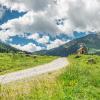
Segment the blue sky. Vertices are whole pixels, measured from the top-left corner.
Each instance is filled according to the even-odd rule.
[[[28,39],[26,37],[32,35],[30,34],[32,33],[25,33],[28,35],[25,37],[25,36],[18,36],[18,35],[10,37],[9,38],[6,42],[6,43],[11,44],[19,45],[20,44],[22,46],[29,44],[27,43],[32,43],[38,45],[36,46],[40,46],[46,48],[46,45],[42,43],[40,43],[36,40],[32,39]],[[70,40],[74,38],[78,38],[82,36],[85,36],[85,33],[79,32],[81,33],[74,32],[74,36],[76,37],[72,37],[65,35],[67,34],[61,34],[54,36],[53,37],[48,34],[44,32],[39,32],[41,33],[38,33],[41,39],[45,34],[51,39],[48,41],[48,44],[50,44],[50,42],[56,40],[57,39],[61,40],[65,42],[68,40]],[[10,11],[12,10],[5,8],[7,7],[3,7],[3,8],[5,12],[5,13],[1,19],[0,20],[0,25],[3,25],[1,24],[7,23],[7,21],[21,17],[27,13],[25,12],[19,12],[14,10]],[[57,20],[55,21],[57,21],[57,25],[61,25],[59,24],[63,25],[63,20],[61,19]]]
[[[22,16],[27,12],[19,12],[14,10],[10,11],[12,10],[5,8],[7,7],[3,7],[3,8],[5,12],[3,16],[0,20],[0,25],[8,21],[9,20],[17,18]]]
[[[100,16],[99,18],[100,12],[100,2],[98,2],[98,0],[91,1],[93,0],[55,0],[29,0],[31,1],[23,0],[18,1],[14,0],[4,0],[0,1],[0,40],[13,46],[19,49],[24,50],[31,52],[44,49],[51,49],[59,46],[73,39],[79,38],[85,36],[90,33],[92,33],[99,32],[100,30],[99,28],[100,24]],[[91,11],[92,9],[92,13]]]

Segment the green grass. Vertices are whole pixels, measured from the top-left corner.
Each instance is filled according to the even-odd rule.
[[[82,58],[75,58],[75,55],[69,57],[69,60],[71,64],[66,68],[56,72],[45,74],[40,76],[14,83],[11,83],[7,85],[2,85],[1,88],[1,99],[4,100],[100,100],[100,56],[95,56],[85,55],[80,57]],[[87,60],[92,57],[96,60],[96,64],[89,64],[88,65]]]
[[[47,63],[57,58],[58,57],[48,56],[37,56],[37,58],[35,58],[32,56],[27,56],[24,54],[19,54],[5,53],[0,53],[0,75],[3,74],[15,71],[24,69],[32,67],[46,63]]]

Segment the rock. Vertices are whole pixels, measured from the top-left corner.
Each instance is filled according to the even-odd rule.
[[[87,63],[90,64],[96,64],[96,62],[94,58],[89,58],[91,59],[88,59]]]
[[[36,55],[34,55],[33,58],[35,59],[39,56]]]
[[[75,58],[80,58],[82,56],[76,55]]]

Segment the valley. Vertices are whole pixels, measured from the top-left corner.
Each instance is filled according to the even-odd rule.
[[[68,57],[68,58],[71,63],[68,67],[61,69],[61,70],[50,73],[47,73],[39,76],[28,78],[30,79],[24,79],[20,81],[16,82],[13,82],[9,84],[3,85],[1,85],[1,96],[2,100],[11,100],[9,99],[18,100],[99,100],[100,96],[100,60],[100,56],[94,55],[95,56],[87,55],[81,55],[81,57],[76,59],[74,54]],[[89,59],[91,58],[95,59],[96,63],[95,64],[91,64],[87,63],[88,59]]]
[[[34,55],[30,55],[26,54],[28,55],[24,54],[12,53],[0,53],[0,75],[16,71],[30,68],[43,64],[48,63],[52,61],[58,57],[52,56],[37,56],[35,57]]]

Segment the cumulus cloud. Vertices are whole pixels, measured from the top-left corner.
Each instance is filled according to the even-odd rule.
[[[65,44],[66,42],[59,39],[57,39],[51,42],[51,43],[47,45],[47,50],[52,49],[56,47],[60,47],[58,46]]]
[[[43,36],[43,37],[38,39],[37,42],[44,44],[48,44],[50,40],[49,36]]]
[[[4,8],[0,6],[0,21],[5,13],[5,9]]]
[[[26,0],[0,0],[0,4],[2,4],[2,5],[7,7],[11,9],[12,10],[17,10],[21,12],[22,11],[28,11],[32,9],[33,10],[37,12],[38,11],[42,11],[47,9],[45,8],[48,8],[50,4],[51,4],[55,1],[53,0],[28,0],[30,1]]]
[[[100,32],[100,10],[100,0],[0,0],[0,3],[1,5],[11,9],[12,10],[16,10],[20,12],[27,12],[26,14],[19,18],[10,20],[0,26],[2,29],[0,32],[0,39],[4,41],[8,39],[9,37],[18,35],[22,35],[28,33],[34,33],[43,32],[45,37],[45,33],[47,33],[51,35],[51,36],[55,35],[59,33],[63,33],[68,35],[73,36],[73,32],[75,31],[82,32],[89,32],[87,31],[94,32]],[[42,43],[48,44],[49,38],[47,37],[40,38],[39,36],[35,34],[34,36],[33,34],[30,36],[26,38],[31,39],[35,39]],[[54,41],[47,47],[50,48],[54,47],[57,45],[58,47],[58,44],[63,44],[61,40],[59,43],[57,39],[56,41]]]
[[[12,46],[23,51],[33,52],[45,49],[45,50],[48,49],[46,50],[52,49],[56,47],[60,47],[58,46],[65,44],[66,42],[59,39],[57,39],[55,40],[50,42],[50,44],[47,44],[46,47],[37,46],[36,44],[31,43],[25,44],[27,45],[23,45],[17,44],[19,45],[13,44],[9,44]],[[42,42],[45,44],[43,40]]]
[[[6,7],[11,9],[12,10],[18,10],[20,12],[29,10],[28,9],[27,10],[25,6],[24,3],[21,3],[20,0],[0,0],[0,4],[3,6],[7,6]]]
[[[38,46],[36,46],[36,45],[32,43],[29,43],[23,46],[19,44],[20,45],[11,44],[11,46],[12,46],[23,51],[34,52],[34,51],[38,51],[42,49],[42,47]]]
[[[100,23],[100,16],[99,18],[100,14],[100,4],[99,0],[74,0],[74,3],[70,2],[69,3],[69,7],[70,5],[68,12],[68,17],[71,23],[74,27],[73,29],[77,31],[87,31],[85,32],[90,31],[100,31],[100,27],[99,29]]]
[[[27,12],[23,17],[16,19],[11,20],[4,24],[2,27],[10,27],[11,32],[15,31],[16,34],[16,32],[19,33],[30,32],[34,33],[35,32],[39,32],[56,33],[63,33],[70,34],[74,32],[72,31],[100,31],[100,27],[99,29],[100,23],[100,2],[99,0],[62,0],[29,0],[31,1],[23,0],[1,0],[0,3],[1,4],[6,6],[10,8],[11,9],[21,11],[27,11]],[[64,20],[63,21],[64,25],[57,25],[55,21],[55,20],[59,19],[66,19]]]
[[[43,44],[47,44],[50,40],[50,37],[46,35],[41,37],[40,37],[39,33],[34,33],[26,37],[28,39],[32,39],[38,42],[39,43]]]
[[[29,33],[44,32],[55,33],[60,32],[60,31],[57,26],[56,23],[52,22],[55,21],[51,19],[53,18],[47,18],[44,13],[42,13],[38,14],[33,12],[34,11],[30,11],[22,17],[15,19],[9,20],[8,22],[1,25],[2,30],[1,33],[3,34],[0,34],[1,35],[3,36],[5,34],[7,35],[5,39],[7,39],[12,36],[21,35],[25,33]]]
[[[38,40],[40,37],[38,33],[34,33],[26,37],[28,39]]]

